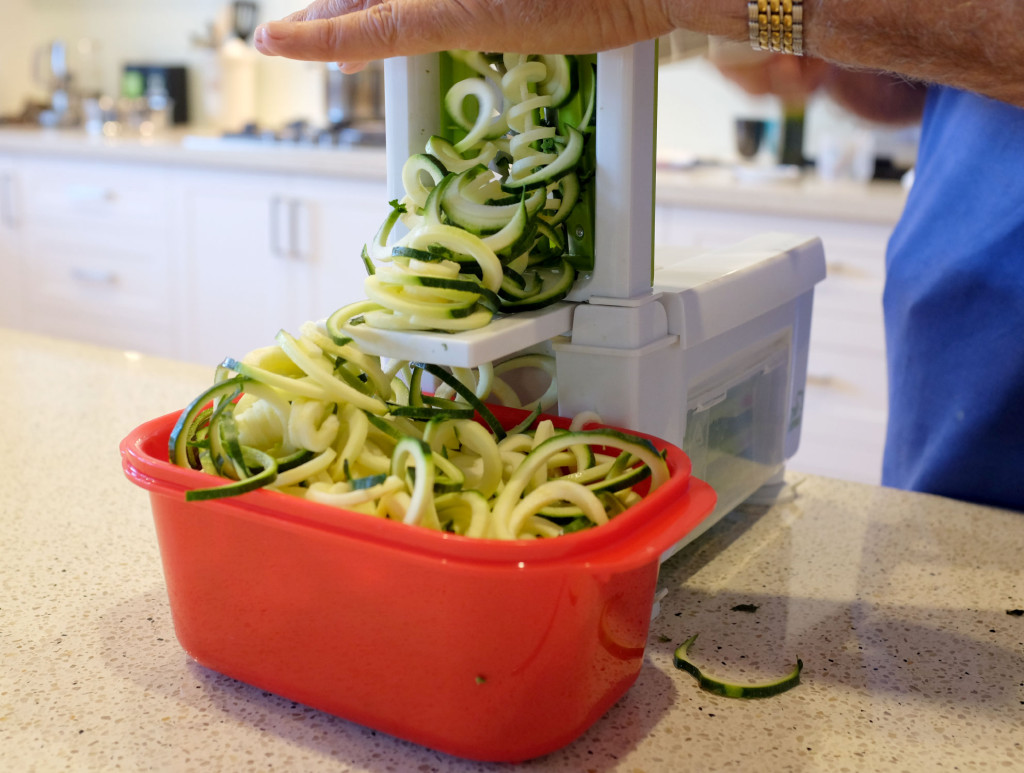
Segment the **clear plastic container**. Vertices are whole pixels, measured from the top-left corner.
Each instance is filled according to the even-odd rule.
[[[785,435],[788,429],[790,344],[789,337],[780,336],[751,353],[733,359],[692,388],[687,406],[686,429],[682,446],[691,460],[693,472],[712,485],[718,496],[717,511],[729,512],[749,497],[762,482],[770,480],[784,469]]]
[[[666,452],[670,481],[603,527],[552,539],[503,542],[462,537],[341,510],[272,491],[259,491],[228,499],[185,503],[185,490],[210,484],[208,475],[166,462],[168,436],[177,415],[173,414],[143,424],[125,438],[120,447],[126,476],[149,492],[176,634],[183,648],[200,664],[258,687],[367,726],[457,756],[490,761],[518,761],[546,754],[575,740],[629,689],[642,667],[661,554],[699,524],[714,507],[715,495],[707,485],[690,475],[690,462],[679,448],[654,440]],[[521,411],[496,410],[506,427],[520,421]]]

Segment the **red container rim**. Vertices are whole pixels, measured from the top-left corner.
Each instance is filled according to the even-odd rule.
[[[168,437],[181,411],[147,421],[130,432],[119,444],[124,472],[130,481],[151,492],[180,496],[182,506],[226,509],[252,518],[277,520],[454,561],[482,563],[513,563],[524,569],[527,562],[577,562],[589,565],[602,564],[620,571],[651,562],[693,530],[712,511],[717,497],[709,485],[691,476],[690,460],[681,449],[660,439],[639,432],[630,433],[650,440],[665,456],[671,476],[665,484],[601,527],[563,535],[553,539],[496,540],[471,537],[438,531],[337,508],[276,491],[262,489],[237,496],[203,502],[185,503],[185,491],[210,486],[211,476],[200,471],[179,467],[168,460]],[[518,423],[527,412],[501,407],[490,407],[505,427]],[[570,421],[561,417],[547,416],[558,426],[567,427]]]

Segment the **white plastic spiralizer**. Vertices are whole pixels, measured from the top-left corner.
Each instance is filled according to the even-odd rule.
[[[799,441],[814,288],[825,276],[824,248],[816,237],[769,233],[724,249],[701,254],[653,253],[657,53],[654,41],[597,54],[595,225],[593,271],[579,278],[567,300],[544,309],[497,319],[482,329],[463,333],[392,332],[360,326],[357,338],[365,350],[392,357],[467,367],[495,361],[544,343],[555,351],[560,415],[594,410],[605,423],[652,434],[681,446],[692,459],[694,475],[709,483],[719,495],[717,508],[687,542],[756,493],[780,484],[786,460],[795,453]],[[387,154],[389,195],[402,197],[402,166],[411,154],[423,152],[427,139],[441,130],[439,54],[387,60],[385,68]]]

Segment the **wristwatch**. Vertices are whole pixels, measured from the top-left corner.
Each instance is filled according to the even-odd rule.
[[[803,55],[803,9],[802,0],[748,0],[748,21],[751,46],[756,50],[778,52],[799,55]]]

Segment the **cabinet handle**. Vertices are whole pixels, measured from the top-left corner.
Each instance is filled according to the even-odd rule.
[[[810,387],[815,387],[832,391],[837,393],[850,394],[857,394],[862,391],[856,384],[845,379],[839,376],[828,374],[818,374],[808,373],[806,376],[806,385]]]
[[[99,285],[112,286],[116,284],[118,279],[117,275],[114,271],[79,267],[75,267],[71,269],[71,278],[77,282],[95,285]]]
[[[871,279],[872,275],[864,269],[846,262],[840,261],[827,262],[826,267],[828,275],[856,279]]]
[[[304,257],[302,252],[301,235],[301,216],[303,208],[303,201],[296,199],[289,200],[289,218],[288,222],[289,228],[288,251],[288,255],[291,259],[300,260]]]
[[[11,229],[18,227],[18,219],[16,215],[15,204],[14,181],[13,173],[4,173],[0,178],[2,185],[0,192],[0,223]]]
[[[281,248],[280,220],[282,211],[282,198],[278,196],[273,196],[269,203],[269,211],[268,234],[270,252],[273,257],[278,258],[287,258],[287,252]]]
[[[807,385],[822,387],[831,387],[835,385],[836,380],[833,376],[808,373],[807,372],[805,380]]]
[[[271,254],[276,258],[294,260],[300,260],[304,257],[303,248],[303,218],[304,204],[302,200],[275,196],[270,201],[269,237]],[[283,231],[286,236],[286,240],[282,240]]]

